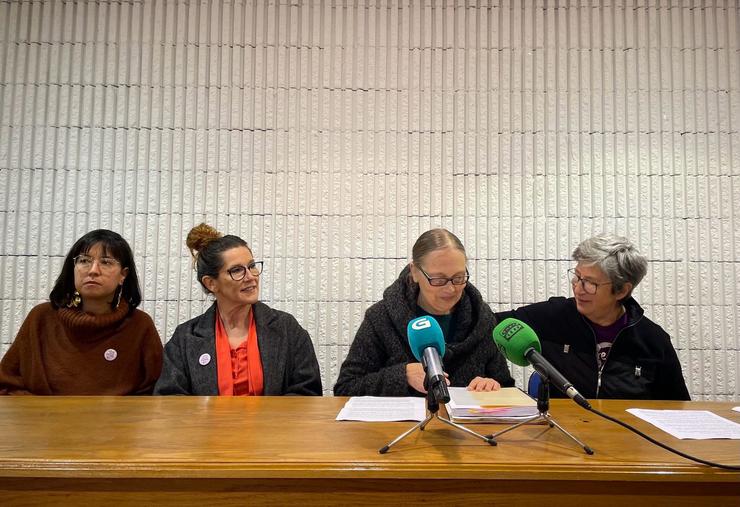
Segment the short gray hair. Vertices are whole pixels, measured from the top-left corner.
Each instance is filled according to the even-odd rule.
[[[597,266],[608,276],[612,284],[612,293],[619,292],[626,283],[631,283],[634,290],[647,273],[647,258],[637,250],[634,244],[624,237],[608,234],[601,234],[585,240],[580,243],[573,252],[572,256],[575,261]],[[624,297],[630,297],[631,292]]]

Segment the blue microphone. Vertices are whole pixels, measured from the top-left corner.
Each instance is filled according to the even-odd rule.
[[[426,373],[425,386],[437,402],[445,403],[449,402],[450,398],[441,358],[445,352],[445,345],[443,333],[437,321],[432,316],[423,316],[412,320],[408,323],[407,332],[409,344],[414,357],[422,363]]]

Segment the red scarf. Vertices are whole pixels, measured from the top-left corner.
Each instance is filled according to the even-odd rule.
[[[263,395],[263,372],[259,349],[253,307],[250,314],[248,334],[245,343],[241,343],[235,350],[231,348],[228,335],[220,318],[220,313],[216,312],[216,358],[219,395],[224,396],[237,396],[241,395],[258,396]]]

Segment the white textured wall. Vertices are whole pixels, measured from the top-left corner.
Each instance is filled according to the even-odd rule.
[[[200,313],[208,303],[196,283],[183,239],[190,227],[203,220],[246,239],[266,262],[262,296],[271,305],[292,312],[313,336],[328,393],[364,311],[397,275],[419,233],[439,224],[455,231],[468,247],[473,281],[496,310],[568,293],[565,275],[571,250],[581,239],[604,230],[631,236],[651,259],[650,274],[635,293],[650,315],[672,334],[693,398],[740,400],[740,84],[740,10],[737,0],[490,1],[167,1],[0,1],[0,353],[6,351],[29,308],[46,298],[69,247],[83,232],[100,227],[115,229],[131,242],[140,269],[146,309],[166,341],[178,323]],[[514,368],[520,386],[524,371]]]

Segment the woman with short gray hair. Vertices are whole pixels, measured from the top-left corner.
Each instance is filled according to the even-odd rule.
[[[633,289],[638,285],[647,273],[647,258],[637,250],[635,246],[625,237],[602,234],[585,240],[577,246],[573,253],[572,257],[576,262],[595,265],[605,273],[611,282],[613,291],[621,291],[625,284],[630,283]],[[627,296],[632,295],[630,290]]]
[[[633,291],[647,273],[647,259],[628,239],[620,236],[603,234],[585,240],[578,245],[571,256],[577,265],[567,271],[573,292],[573,298],[557,297],[496,315],[498,320],[511,317],[524,321],[534,329],[541,341],[543,354],[586,398],[657,399],[690,400],[679,361],[668,334],[659,326],[643,315],[644,311],[632,296]]]

